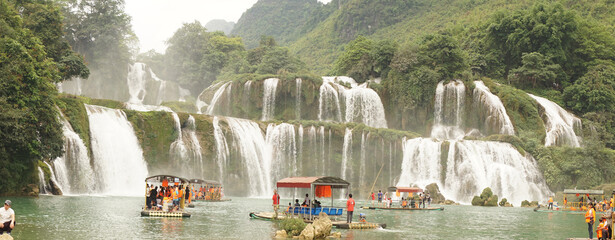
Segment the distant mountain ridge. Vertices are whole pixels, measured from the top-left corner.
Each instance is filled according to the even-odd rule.
[[[229,22],[225,20],[221,19],[214,19],[210,21],[204,26],[209,32],[220,31],[224,32],[227,35],[229,35],[233,29],[235,25],[235,23],[233,22]]]

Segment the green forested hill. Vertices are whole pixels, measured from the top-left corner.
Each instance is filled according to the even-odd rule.
[[[311,16],[289,18],[288,10],[299,5],[298,1],[267,0],[258,2],[242,16],[233,32],[243,37],[248,48],[256,46],[261,35],[271,35],[282,45],[287,45],[309,66],[320,74],[327,74],[333,67],[333,63],[343,49],[343,45],[360,35],[377,40],[388,39],[403,44],[414,42],[425,34],[437,32],[446,29],[454,31],[461,36],[468,34],[499,12],[509,12],[531,8],[536,1],[521,0],[517,1],[497,0],[493,1],[479,0],[442,1],[436,0],[418,0],[408,1],[390,0],[380,1],[360,0],[332,1],[323,7],[303,8],[301,12]],[[615,3],[611,0],[585,1],[559,0],[557,1],[538,1],[546,4],[559,3],[567,9],[574,10],[580,16],[588,21],[597,20],[612,32],[615,16],[609,13],[615,12]],[[272,22],[271,16],[283,17],[284,21]]]
[[[295,40],[306,32],[310,31],[320,20],[319,19],[325,16],[327,11],[323,9],[323,4],[315,0],[294,0],[290,1],[284,0],[260,0],[251,8],[244,13],[232,30],[232,34],[241,36],[244,42],[245,46],[249,49],[257,47],[262,36],[265,35],[274,37],[276,41],[284,45]]]

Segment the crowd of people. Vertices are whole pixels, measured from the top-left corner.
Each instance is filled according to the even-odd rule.
[[[611,239],[611,235],[612,231],[611,227],[612,223],[612,215],[613,209],[612,204],[610,208],[606,208],[605,212],[599,220],[596,230],[596,235],[599,240]],[[593,234],[594,230],[593,226],[595,222],[596,218],[596,208],[598,204],[594,204],[592,201],[587,204],[587,210],[585,214],[585,221],[588,225],[589,239],[593,239]],[[605,205],[601,207],[606,207]]]
[[[399,206],[403,208],[420,208],[420,207],[424,208],[428,205],[431,205],[431,197],[429,192],[425,193],[419,193],[417,196],[413,196],[411,192],[407,197],[402,197],[399,202]],[[388,192],[383,193],[380,189],[378,193],[379,194],[375,195],[373,191],[370,196],[371,200],[371,206],[382,207],[390,208],[393,207],[393,201]],[[376,199],[377,195],[377,197],[377,203],[375,203]],[[397,196],[400,197],[399,193]]]
[[[193,189],[193,193],[195,197],[194,199],[199,200],[222,200],[223,196],[224,196],[222,187],[205,186],[201,186]]]
[[[188,186],[182,186],[178,185],[172,186],[168,186],[168,184],[162,184],[159,186],[155,186],[152,184],[147,184],[147,210],[163,211],[174,212],[174,211],[183,210],[186,202],[190,203],[192,198],[192,193]]]

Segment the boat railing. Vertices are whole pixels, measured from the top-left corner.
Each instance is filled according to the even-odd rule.
[[[328,216],[333,217],[337,220],[337,217],[342,216],[345,208],[339,207],[327,207],[325,206],[317,207],[291,206],[287,208],[286,213],[293,216],[299,217],[299,216],[305,219],[312,219],[318,216],[322,212],[326,213]]]

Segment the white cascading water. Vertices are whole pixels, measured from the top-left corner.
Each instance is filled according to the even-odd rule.
[[[38,167],[39,186],[40,193],[43,194],[48,194],[48,191],[49,187],[47,181],[45,181],[45,178],[44,173],[41,167]]]
[[[343,148],[342,157],[341,174],[341,178],[346,180],[348,175],[349,177],[352,173],[352,168],[349,169],[348,163],[353,161],[352,160],[352,130],[348,128],[346,128],[344,137]]]
[[[434,115],[434,125],[431,132],[431,137],[442,140],[447,139],[459,139],[463,138],[464,134],[462,127],[462,116],[465,98],[465,86],[462,81],[456,80],[457,81],[452,81],[445,85],[441,82],[437,85],[435,98]]]
[[[298,133],[298,160],[297,165],[298,169],[302,169],[303,151],[304,147],[303,143],[304,137],[304,130],[303,125],[300,124],[299,126]]]
[[[206,113],[209,108],[209,104],[205,101],[208,101],[205,96],[213,89],[215,89],[219,90],[221,85],[228,83],[226,82],[218,82],[216,83],[211,85],[201,92],[197,97],[195,105],[196,105],[198,115],[203,113],[203,108],[207,107],[204,112]]]
[[[170,145],[170,156],[172,157],[172,161],[177,168],[181,170],[181,175],[193,178],[202,178],[203,174],[203,162],[200,144],[196,135],[196,125],[194,117],[190,115],[184,128],[182,128],[178,115],[174,112],[172,113],[175,124],[175,131],[178,132],[178,138]]]
[[[145,79],[146,71],[146,65],[143,63],[136,63],[133,65],[129,65],[129,71],[127,77],[127,83],[130,96],[129,103],[138,104],[142,104],[146,94],[146,77]]]
[[[497,96],[490,92],[489,88],[486,87],[482,81],[474,81],[475,87],[473,94],[474,102],[478,107],[479,111],[481,111],[481,115],[485,116],[484,124],[486,129],[491,130],[491,129],[496,130],[496,133],[502,134],[513,135],[515,134],[513,125],[511,121],[501,100]]]
[[[346,113],[345,118],[346,122],[361,122],[371,127],[378,128],[387,128],[387,123],[386,121],[384,107],[377,93],[370,88],[367,88],[367,84],[365,83],[345,91],[344,92],[346,107]]]
[[[214,115],[218,114],[217,108],[218,102],[224,96],[222,95],[226,95],[228,99],[226,100],[230,99],[231,95],[232,87],[232,82],[227,82],[223,84],[222,84],[214,94],[213,98],[208,106],[206,113],[208,115]]]
[[[50,181],[63,193],[64,193],[64,189],[63,189],[62,185],[59,184],[57,180],[57,177],[52,167],[45,161],[43,161],[50,171]]]
[[[320,87],[319,94],[319,111],[318,115],[319,121],[333,121],[342,122],[342,118],[340,102],[340,97],[338,91],[332,86],[332,82],[323,81],[323,83]]]
[[[219,179],[220,183],[224,184],[223,179],[226,167],[228,163],[229,154],[229,149],[226,138],[219,124],[219,118],[215,115],[213,119],[214,136],[216,147],[216,159],[219,170]]]
[[[257,197],[268,196],[273,190],[273,185],[271,171],[271,156],[266,145],[266,141],[260,128],[255,122],[247,120],[227,117],[226,120],[232,133],[234,142],[238,152],[242,158],[248,177],[250,196],[259,196]]]
[[[276,92],[279,79],[275,78],[269,78],[264,81],[263,94],[263,107],[261,121],[267,121],[273,119],[275,112],[275,106]]]
[[[298,171],[297,164],[297,151],[296,134],[294,125],[284,123],[276,125],[274,124],[269,124],[266,131],[266,140],[268,151],[271,155],[271,175],[277,179],[290,176],[297,176]]]
[[[80,136],[75,132],[68,121],[61,115],[62,128],[64,139],[64,154],[52,161],[53,168],[49,168],[55,172],[57,184],[62,190],[64,194],[86,194],[96,192],[99,187],[96,179],[96,175],[92,167],[89,155],[88,154],[88,150]]]
[[[555,103],[547,99],[530,94],[529,95],[536,100],[543,110],[543,120],[545,124],[546,133],[545,142],[545,146],[563,146],[580,147],[580,141],[575,132],[575,128],[579,129],[583,126],[581,120]]]
[[[327,167],[327,166],[325,158],[325,137],[324,133],[325,129],[324,126],[320,126],[319,128],[320,146],[320,160],[321,158],[319,169],[320,167],[320,172],[322,176],[326,176],[325,171]]]
[[[543,200],[547,195],[552,194],[548,188],[538,168],[536,161],[529,155],[523,156],[509,143],[482,141],[461,140],[465,134],[461,127],[464,108],[462,104],[464,102],[465,88],[459,80],[448,84],[439,83],[436,91],[434,125],[440,129],[432,129],[432,138],[416,138],[403,141],[403,158],[401,176],[396,186],[408,186],[415,185],[422,188],[431,183],[436,183],[445,197],[465,204],[470,203],[473,196],[479,195],[485,187],[490,187],[495,194],[502,198],[506,198],[515,205],[519,205],[523,200]],[[448,150],[442,149],[444,141],[438,139],[448,139]],[[479,90],[478,94],[484,97],[485,92]]]
[[[97,176],[97,182],[100,187],[100,193],[105,195],[138,196],[143,196],[143,181],[148,176],[148,171],[139,142],[134,133],[134,130],[123,111],[97,106],[89,105],[85,105],[88,115],[90,126],[91,140],[93,160],[95,172]]]
[[[295,109],[295,118],[298,120],[302,119],[301,118],[301,100],[302,94],[301,90],[302,84],[302,79],[300,78],[296,78],[295,85],[296,83]]]

